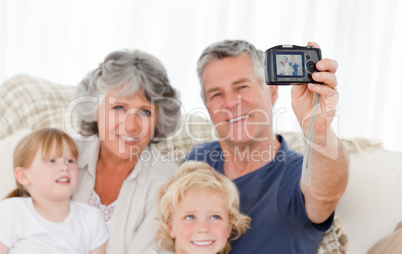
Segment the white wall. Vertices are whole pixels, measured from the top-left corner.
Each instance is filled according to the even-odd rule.
[[[280,44],[304,45],[309,41],[316,41],[321,45],[323,56],[335,59],[339,62],[338,76],[340,97],[338,121],[334,124],[341,137],[361,137],[382,139],[388,149],[402,152],[402,122],[400,110],[402,106],[402,84],[400,76],[402,54],[400,48],[402,44],[402,2],[397,0],[293,0],[169,0],[84,0],[1,0],[0,5],[0,83],[18,73],[22,73],[64,84],[75,85],[111,51],[124,48],[137,48],[148,51],[160,58],[167,68],[172,84],[181,91],[185,110],[204,109],[199,94],[199,86],[195,70],[196,60],[204,48],[215,41],[226,39],[246,39],[262,50]],[[277,130],[299,130],[290,106],[289,87],[280,87],[280,100],[275,105],[278,112]]]

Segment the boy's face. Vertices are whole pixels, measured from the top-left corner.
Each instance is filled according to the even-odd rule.
[[[217,253],[224,248],[231,233],[232,227],[229,221],[229,216],[227,207],[221,194],[212,191],[204,190],[199,191],[190,191],[186,193],[184,198],[173,212],[172,219],[168,224],[170,231],[170,236],[175,239],[175,249],[177,254]]]
[[[77,185],[78,179],[78,170],[76,160],[72,154],[68,145],[64,140],[63,142],[63,152],[62,157],[58,157],[55,144],[54,143],[49,157],[42,160],[42,151],[38,150],[30,167],[24,170],[28,180],[27,187],[30,194],[33,198],[38,197],[41,199],[56,201],[60,201],[69,200]]]

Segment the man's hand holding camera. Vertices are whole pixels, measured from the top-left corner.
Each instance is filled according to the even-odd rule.
[[[291,93],[292,101],[292,107],[302,129],[303,135],[306,139],[311,122],[315,97],[318,93],[320,96],[317,113],[314,125],[313,136],[313,141],[306,141],[311,143],[312,147],[311,160],[311,185],[300,184],[305,199],[306,209],[309,218],[312,222],[319,223],[325,221],[334,210],[339,199],[344,192],[347,180],[347,174],[348,168],[345,150],[331,126],[331,124],[336,114],[337,106],[339,98],[337,90],[337,80],[335,74],[339,65],[335,60],[329,59],[324,59],[317,62],[315,67],[319,71],[312,73],[312,79],[318,83],[309,83],[306,85],[293,85]],[[308,43],[308,46],[319,47],[318,43]],[[333,177],[337,175],[346,177]]]
[[[304,197],[306,210],[309,220],[315,223],[321,223],[328,219],[333,212],[339,199],[345,190],[348,172],[347,156],[342,145],[331,126],[337,110],[338,100],[336,72],[339,64],[334,60],[321,58],[321,51],[317,43],[309,42],[307,47],[288,45],[277,46],[269,49],[265,52],[266,80],[267,85],[293,85],[291,93],[293,110],[301,127],[305,142],[311,146],[311,160],[308,151],[304,159],[307,166],[301,170],[307,175],[308,184],[302,184],[303,179],[300,180],[300,186]],[[284,75],[278,72],[278,61],[284,58],[290,58],[301,67],[301,72]],[[313,114],[315,115],[312,141],[307,139],[312,121]],[[320,95],[317,106],[317,110],[315,114],[314,109],[316,95]],[[306,170],[308,166],[312,170]]]
[[[337,85],[337,80],[335,74],[339,65],[335,60],[329,59],[324,59],[316,62],[316,68],[319,72],[312,73],[312,79],[318,83],[310,83],[306,86],[300,85],[294,85],[291,92],[292,102],[292,107],[302,129],[304,137],[306,137],[309,129],[313,110],[314,101],[316,94],[320,94],[319,107],[314,126],[314,135],[313,144],[318,145],[322,147],[326,147],[327,136],[329,137],[336,134],[328,132],[333,132],[331,125],[336,113],[339,96],[336,89]],[[319,47],[317,43],[308,43],[309,46]]]

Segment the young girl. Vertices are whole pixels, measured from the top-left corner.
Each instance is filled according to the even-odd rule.
[[[239,200],[238,191],[234,183],[225,176],[217,172],[207,164],[203,162],[188,161],[176,170],[168,182],[160,187],[157,194],[157,199],[158,217],[161,221],[161,225],[157,232],[156,243],[160,250],[152,253],[175,253],[179,254],[186,253],[211,253],[227,254],[231,249],[229,241],[236,239],[242,235],[249,228],[250,218],[244,215],[239,212]]]
[[[78,169],[76,163],[78,152],[74,142],[69,136],[60,130],[48,128],[36,131],[22,139],[14,151],[14,169],[18,188],[9,195],[6,200],[0,202],[0,254],[10,253],[61,253],[65,254],[76,253],[105,253],[106,243],[108,237],[106,225],[99,211],[87,204],[70,201],[70,198],[74,191],[78,180]]]

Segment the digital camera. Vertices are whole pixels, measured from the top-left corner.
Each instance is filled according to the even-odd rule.
[[[264,63],[265,67],[265,74],[266,84],[271,85],[287,85],[291,83],[318,83],[313,80],[311,76],[313,72],[317,72],[316,63],[323,58],[321,58],[321,50],[318,48],[314,48],[310,46],[305,47],[292,45],[281,45],[265,50],[265,59]]]

